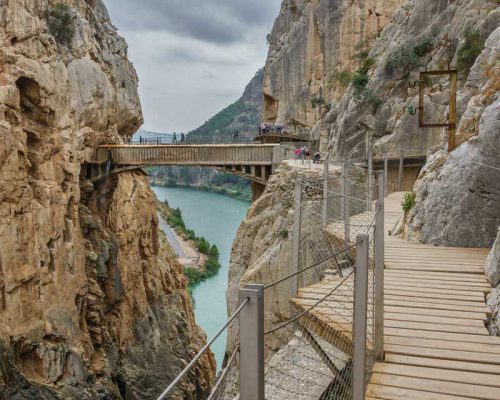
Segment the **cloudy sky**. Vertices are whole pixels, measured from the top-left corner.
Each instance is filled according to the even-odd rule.
[[[264,65],[267,52],[266,35],[270,32],[282,0],[104,0],[113,21],[129,44],[129,57],[136,67],[139,77],[139,89],[145,118],[144,129],[161,132],[188,131],[197,127],[217,112],[237,99],[257,70]]]

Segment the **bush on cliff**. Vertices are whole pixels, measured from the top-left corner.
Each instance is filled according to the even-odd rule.
[[[458,50],[457,55],[457,67],[459,71],[463,74],[467,75],[475,61],[482,51],[484,47],[484,45],[481,39],[479,30],[474,30],[471,26],[467,26],[464,32],[464,42]]]
[[[434,47],[434,39],[431,37],[422,37],[416,44],[406,43],[394,51],[388,56],[385,67],[386,72],[390,75],[394,74],[396,72],[400,73],[403,77],[408,75],[413,70],[423,65],[421,58],[430,52]]]
[[[70,8],[66,5],[62,3],[57,3],[53,8],[48,14],[48,23],[49,31],[59,44],[64,44],[69,45],[72,41],[75,34],[75,30],[72,17],[70,12]]]

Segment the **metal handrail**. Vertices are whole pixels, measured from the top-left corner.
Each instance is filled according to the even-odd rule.
[[[166,396],[170,394],[180,381],[195,364],[199,359],[209,348],[215,341],[224,331],[229,325],[239,314],[248,303],[251,300],[248,296],[240,305],[236,311],[235,311],[224,325],[216,334],[197,354],[193,359],[165,390],[158,398],[158,400],[162,400],[166,399]]]
[[[212,400],[214,397],[217,391],[221,385],[229,371],[229,368],[234,360],[239,350],[239,344],[238,344],[230,357],[227,362],[226,367],[220,375],[211,393],[207,399],[208,400]]]

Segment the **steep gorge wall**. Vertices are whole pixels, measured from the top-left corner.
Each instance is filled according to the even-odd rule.
[[[175,261],[159,235],[154,200],[146,179],[138,173],[126,173],[95,186],[79,179],[81,167],[100,143],[125,141],[143,122],[137,90],[137,76],[127,57],[127,44],[117,34],[101,1],[68,0],[63,35],[48,28],[56,6],[54,1],[4,0],[0,6],[0,339],[0,398],[153,399],[204,342],[204,335],[195,324],[191,304],[180,265]],[[191,398],[208,391],[214,371],[214,359],[208,355],[176,396]]]
[[[389,21],[396,7],[401,4],[403,0],[329,0],[325,1],[313,0],[284,0],[270,37],[270,47],[264,73],[264,95],[263,116],[265,120],[283,122],[291,129],[299,133],[312,133],[312,138],[321,139],[325,148],[328,141],[328,132],[323,123],[325,111],[340,98],[342,91],[337,78],[338,74],[343,71],[353,72],[359,65],[358,54],[369,49],[380,31]],[[311,104],[311,99],[324,99],[324,106]]]

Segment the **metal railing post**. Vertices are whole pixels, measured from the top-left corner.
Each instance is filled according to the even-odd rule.
[[[324,226],[326,226],[328,221],[329,197],[329,172],[328,159],[327,159],[324,166],[323,190],[322,216],[323,227]]]
[[[388,194],[388,156],[387,151],[384,155],[384,196],[386,197]]]
[[[368,278],[368,263],[369,235],[363,234],[356,237],[357,245],[354,285],[354,307],[353,330],[353,355],[352,378],[353,383],[352,396],[352,400],[365,400],[366,362],[367,323]]]
[[[403,179],[404,160],[404,149],[401,149],[400,152],[399,168],[398,183],[398,191],[402,191]]]
[[[302,185],[300,181],[297,181],[295,186],[294,197],[295,203],[295,207],[293,229],[293,249],[292,258],[291,273],[295,273],[299,271],[300,265],[300,241],[301,229],[302,207]],[[298,289],[298,277],[296,274],[291,280],[291,298],[297,297]]]
[[[373,198],[372,194],[373,182],[373,156],[371,150],[372,149],[369,149],[368,156],[368,177],[367,204],[367,211],[371,211],[372,209],[372,204]]]
[[[344,223],[344,235],[345,247],[349,246],[350,240],[350,205],[349,201],[350,191],[348,179],[348,166],[345,164],[343,164],[342,175],[342,215]]]
[[[264,383],[264,285],[251,284],[239,290],[239,298],[240,304],[248,298],[249,302],[241,311],[239,318],[240,354],[240,400],[264,400],[265,396]]]
[[[384,171],[378,171],[378,197],[376,205],[377,214],[375,218],[374,246],[375,258],[375,302],[374,306],[375,332],[375,359],[378,361],[384,361],[384,256],[384,245],[385,247],[384,233]]]

